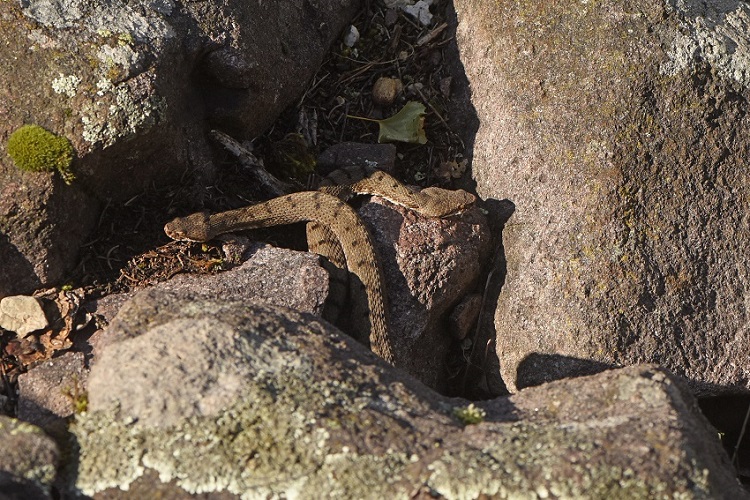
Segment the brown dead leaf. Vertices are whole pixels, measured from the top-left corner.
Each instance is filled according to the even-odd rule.
[[[39,336],[39,342],[42,346],[47,359],[51,358],[56,352],[63,351],[71,348],[73,344],[69,337],[70,337],[71,330],[63,329],[58,331],[48,330]]]
[[[16,358],[19,364],[26,369],[40,362],[51,358],[58,352],[70,349],[73,345],[71,336],[78,326],[86,326],[76,324],[77,316],[82,300],[82,295],[75,291],[63,290],[44,290],[37,293],[36,297],[41,300],[45,314],[50,321],[50,327],[22,338],[9,341],[5,348],[5,353]]]
[[[441,163],[435,170],[435,174],[443,183],[447,183],[454,179],[460,178],[465,172],[468,165],[468,159],[464,159],[460,161],[453,160],[441,162]]]
[[[5,348],[5,353],[15,358],[20,366],[26,369],[40,361],[46,359],[43,347],[34,333],[23,339],[9,341]]]

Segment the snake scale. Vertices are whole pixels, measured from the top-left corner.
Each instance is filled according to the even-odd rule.
[[[289,194],[250,206],[214,214],[200,212],[171,220],[164,228],[166,234],[172,239],[204,242],[224,233],[242,230],[303,222],[308,222],[308,243],[312,251],[323,254],[335,265],[346,269],[357,277],[363,285],[367,299],[366,315],[368,316],[370,345],[373,352],[390,363],[394,362],[392,343],[388,337],[388,324],[386,306],[386,295],[379,263],[367,228],[354,210],[344,201],[355,194],[375,194],[427,216],[444,217],[460,212],[475,203],[475,197],[464,190],[449,190],[432,187],[417,191],[406,186],[384,172],[367,167],[351,167],[335,171],[322,181],[318,191],[306,191]]]

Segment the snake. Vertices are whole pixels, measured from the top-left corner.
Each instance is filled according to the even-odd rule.
[[[312,251],[322,254],[338,267],[345,268],[360,281],[365,291],[367,306],[361,309],[369,328],[368,335],[371,351],[393,365],[395,359],[393,343],[389,337],[386,297],[381,268],[369,231],[354,209],[345,202],[356,194],[376,195],[430,217],[445,217],[461,212],[473,204],[477,198],[463,190],[453,190],[431,187],[418,191],[405,185],[385,172],[368,167],[350,167],[334,171],[321,181],[319,190],[296,192],[245,207],[213,214],[204,211],[173,219],[164,226],[165,233],[173,240],[206,242],[221,234],[243,230],[304,222],[308,222],[308,244]]]

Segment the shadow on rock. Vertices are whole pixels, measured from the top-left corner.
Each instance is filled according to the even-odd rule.
[[[483,293],[482,307],[466,368],[459,374],[456,392],[470,399],[485,399],[510,394],[500,375],[499,359],[496,350],[497,333],[494,316],[500,293],[504,285],[507,271],[507,265],[502,236],[504,227],[515,211],[515,204],[509,200],[488,199],[483,202],[483,207],[487,212],[494,241],[492,258],[487,270]]]
[[[546,354],[532,353],[522,360],[517,369],[517,387],[521,389],[540,385],[552,381],[589,375],[593,375],[617,367],[614,364],[556,354]]]
[[[2,264],[0,267],[0,297],[18,294],[25,290],[37,288],[41,286],[41,282],[35,274],[33,266],[9,239],[8,235],[0,232],[0,261]]]

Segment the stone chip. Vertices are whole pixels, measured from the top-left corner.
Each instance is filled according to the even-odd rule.
[[[39,330],[48,326],[48,322],[46,317],[38,300],[31,296],[16,295],[3,298],[0,302],[0,327],[16,333],[21,337],[25,336],[34,331]]]

